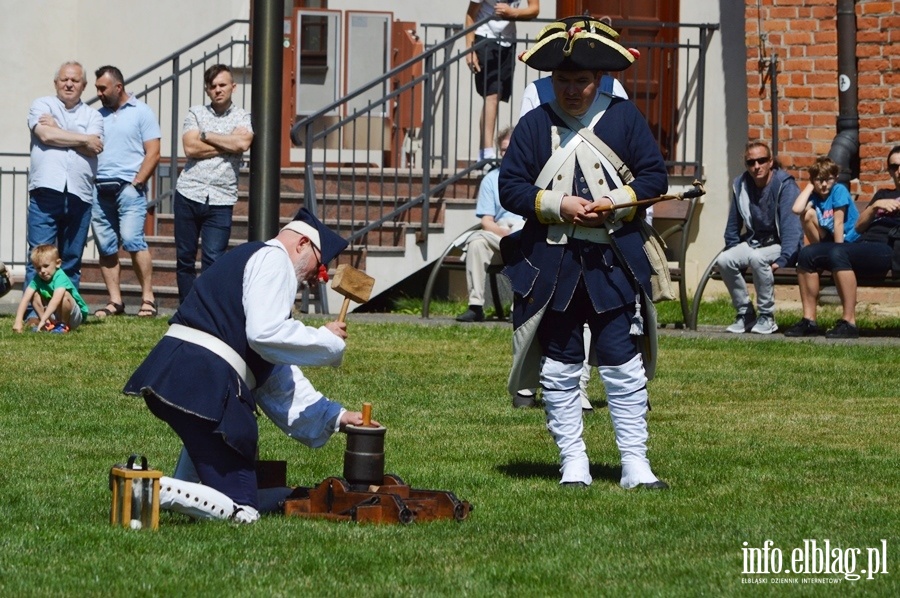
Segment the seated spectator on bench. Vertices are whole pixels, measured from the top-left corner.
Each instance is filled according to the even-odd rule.
[[[498,188],[499,168],[495,168],[484,176],[480,186],[475,215],[481,219],[482,230],[473,232],[466,242],[466,253],[465,258],[468,293],[468,309],[455,319],[461,322],[480,322],[484,320],[484,299],[488,268],[493,263],[500,264],[500,239],[525,225],[523,218],[506,210],[500,205]],[[501,131],[498,136],[500,157],[502,158],[508,147],[513,128],[509,127]]]
[[[900,242],[895,238],[900,224],[900,157],[900,145],[890,149],[887,160],[887,166],[894,183],[894,188],[879,190],[857,220],[855,230],[861,236],[855,243],[840,243],[828,242],[805,246],[800,252],[797,270],[803,308],[803,317],[800,322],[787,330],[785,336],[797,337],[819,335],[821,331],[816,322],[817,304],[820,282],[820,271],[830,270],[842,305],[842,317],[833,328],[824,333],[827,338],[858,338],[859,334],[855,319],[857,296],[857,275],[865,277],[883,277],[890,269],[895,277],[900,275]]]
[[[745,152],[746,172],[736,178],[732,186],[732,199],[725,231],[725,249],[718,258],[717,265],[737,313],[735,322],[725,329],[732,333],[772,334],[778,328],[774,318],[774,271],[781,267],[792,266],[799,250],[802,236],[800,222],[792,210],[800,191],[793,177],[774,163],[768,144],[760,139],[748,143]],[[752,305],[742,272],[749,266],[757,296],[758,317]]]
[[[853,242],[860,237],[854,228],[859,215],[857,208],[846,186],[835,183],[841,167],[826,156],[820,156],[814,165],[807,169],[810,181],[794,202],[793,212],[800,217],[805,238],[809,245],[823,241],[846,242]]]

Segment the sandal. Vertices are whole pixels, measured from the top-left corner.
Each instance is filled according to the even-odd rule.
[[[142,301],[142,305],[137,315],[139,317],[156,317],[158,314],[157,304],[153,301],[147,300],[146,299]]]
[[[115,303],[111,301],[107,303],[107,306],[94,312],[94,316],[98,318],[102,319],[106,317],[111,316],[121,315],[125,313],[125,308],[124,304]],[[111,305],[113,309],[108,309]]]

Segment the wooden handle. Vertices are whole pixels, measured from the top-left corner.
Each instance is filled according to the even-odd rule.
[[[662,201],[691,199],[705,195],[705,189],[696,181],[693,188],[677,194],[663,195],[656,197],[617,205],[603,206],[594,209],[594,212],[604,212],[634,207],[638,206],[651,205]]]
[[[371,417],[372,407],[371,403],[365,402],[367,403],[363,403],[362,410],[362,414],[363,426],[371,426]]]
[[[348,311],[350,301],[349,297],[345,296],[337,321],[344,322]]]

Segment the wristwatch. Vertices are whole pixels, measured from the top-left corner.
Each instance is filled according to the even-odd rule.
[[[146,187],[146,183],[144,182],[132,182],[132,184],[133,188],[140,192],[144,191]]]
[[[205,142],[207,138],[206,136],[206,132],[205,131],[201,131],[200,135],[200,139]]]

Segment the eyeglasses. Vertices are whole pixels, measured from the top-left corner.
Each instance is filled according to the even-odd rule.
[[[768,157],[764,157],[753,159],[748,159],[745,161],[747,168],[752,167],[755,165],[761,165],[765,164],[769,162],[771,158],[767,156]]]
[[[820,177],[812,180],[815,182],[818,183],[826,183],[835,180],[835,177],[831,176],[826,176],[828,177]]]
[[[900,164],[896,163],[890,163],[892,164],[888,164],[888,171],[892,173],[896,172],[900,168]]]

